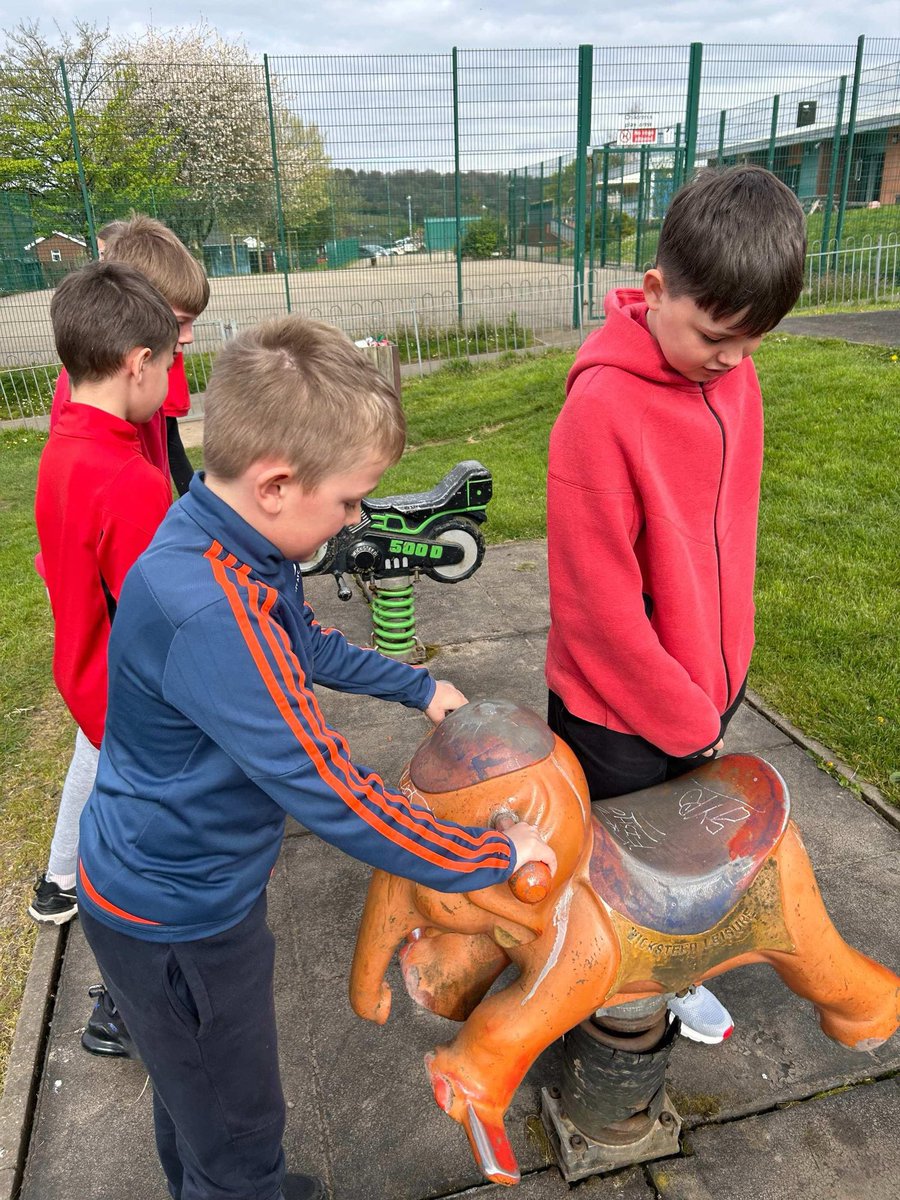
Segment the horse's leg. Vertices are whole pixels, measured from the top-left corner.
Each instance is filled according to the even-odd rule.
[[[583,886],[578,888],[569,906],[565,892],[558,902],[556,914],[543,936],[515,955],[522,973],[507,989],[488,997],[473,1011],[454,1040],[425,1057],[437,1104],[465,1127],[475,1159],[487,1178],[508,1185],[519,1180],[518,1166],[503,1125],[503,1116],[529,1067],[547,1046],[585,1018],[605,1000],[616,973],[619,957],[602,908]]]
[[[415,904],[414,883],[376,869],[371,879],[358,933],[351,971],[349,990],[352,1007],[360,1017],[384,1024],[390,1015],[391,991],[384,978],[395,949],[412,931],[426,922]]]
[[[795,949],[794,953],[767,951],[760,956],[772,965],[789,988],[815,1005],[823,1031],[829,1037],[855,1050],[864,1051],[874,1049],[892,1035],[900,1024],[900,978],[885,967],[863,955],[845,942],[833,925],[824,907],[808,856],[797,829],[792,823],[788,828],[776,853],[779,866],[785,922]]]

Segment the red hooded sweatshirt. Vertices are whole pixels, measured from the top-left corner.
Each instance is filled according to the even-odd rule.
[[[763,434],[761,394],[751,358],[720,378],[700,385],[670,368],[647,325],[643,292],[619,289],[606,297],[606,324],[585,341],[568,376],[566,401],[551,433],[548,475],[548,538],[551,620],[546,667],[547,683],[575,716],[620,732],[639,735],[671,756],[687,756],[714,745],[721,735],[721,719],[746,677],[753,645],[753,591]]]

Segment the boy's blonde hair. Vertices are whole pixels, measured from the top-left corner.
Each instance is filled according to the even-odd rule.
[[[306,491],[317,487],[326,476],[351,470],[367,457],[376,456],[393,465],[400,457],[405,443],[405,419],[399,398],[391,385],[339,329],[298,315],[270,320],[243,331],[219,352],[206,389],[203,451],[204,465],[211,475],[223,480],[237,479],[253,462],[280,457],[289,463]]]
[[[173,308],[187,315],[197,316],[206,308],[209,298],[209,284],[205,271],[175,234],[159,221],[144,215],[135,215],[130,220],[110,223],[119,227],[112,230],[105,244],[104,259],[128,264],[146,276]]]

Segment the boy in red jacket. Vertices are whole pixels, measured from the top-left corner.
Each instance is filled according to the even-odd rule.
[[[762,401],[751,357],[766,333],[793,307],[802,287],[806,244],[805,217],[793,192],[761,167],[704,172],[678,192],[662,225],[656,267],[645,274],[642,291],[617,290],[606,296],[606,324],[585,341],[568,376],[566,402],[551,434],[548,473],[548,543],[551,619],[546,665],[550,725],[580,758],[593,800],[626,794],[683,774],[720,749],[726,726],[743,698],[753,643],[753,589],[763,437]],[[733,1030],[728,1013],[706,988],[670,1002],[687,1036],[705,1042],[719,1042]]]
[[[125,573],[148,544],[171,502],[169,479],[142,454],[138,429],[156,416],[165,398],[179,327],[170,305],[144,276],[125,264],[95,262],[65,278],[52,298],[51,313],[57,348],[71,384],[71,397],[62,408],[41,456],[34,512],[54,622],[53,670],[55,682],[77,725],[76,748],[62,793],[47,872],[39,877],[29,912],[39,922],[62,924],[77,914],[75,886],[79,815],[93,784],[106,713],[108,635]]]
[[[141,449],[148,461],[172,479],[180,496],[187,491],[193,471],[181,441],[177,420],[190,410],[190,393],[184,366],[183,348],[193,342],[193,324],[209,303],[209,283],[203,268],[174,233],[159,221],[144,215],[137,215],[126,221],[112,221],[98,232],[98,246],[105,261],[122,262],[140,271],[160,291],[172,308],[179,326],[177,352],[170,371],[166,399],[160,411],[138,427]],[[51,406],[50,425],[53,429],[69,397],[69,379],[64,366],[58,379]]]

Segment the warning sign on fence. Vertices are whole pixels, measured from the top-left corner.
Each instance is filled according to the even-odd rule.
[[[655,126],[644,126],[640,127],[626,127],[619,130],[618,143],[624,146],[630,146],[653,145],[657,144],[659,131]]]

